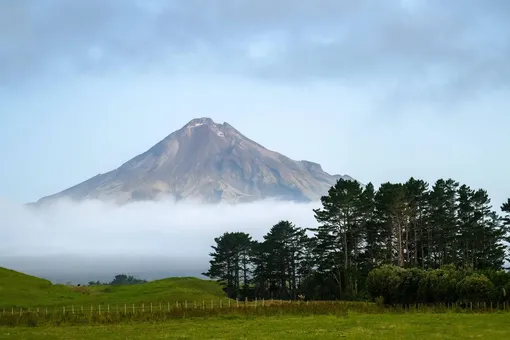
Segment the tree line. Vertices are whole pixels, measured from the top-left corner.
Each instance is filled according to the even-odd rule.
[[[129,285],[146,283],[147,281],[143,279],[139,279],[133,276],[124,274],[117,274],[111,282],[89,281],[87,285],[89,286],[110,285]]]
[[[375,292],[369,288],[369,274],[374,270],[390,266],[402,269],[418,269],[423,273],[447,267],[458,270],[486,273],[500,271],[508,254],[508,247],[510,224],[510,199],[502,205],[500,214],[494,210],[487,192],[482,189],[475,189],[450,179],[439,179],[432,185],[422,180],[411,178],[405,183],[384,183],[376,190],[372,184],[362,185],[354,180],[339,179],[321,199],[321,207],[313,210],[318,227],[310,228],[299,227],[288,221],[280,221],[271,227],[262,240],[255,240],[246,232],[227,232],[214,239],[209,270],[203,274],[222,283],[228,295],[234,298],[263,298],[296,299],[304,296],[308,299],[365,299]]]

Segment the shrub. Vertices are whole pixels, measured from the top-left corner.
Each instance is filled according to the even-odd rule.
[[[490,298],[493,291],[493,284],[485,275],[481,274],[471,274],[458,283],[457,287],[460,298],[465,302],[477,302],[486,301]]]
[[[400,296],[399,301],[405,304],[409,304],[416,303],[418,299],[418,294],[421,283],[425,274],[423,270],[415,268],[404,270],[400,275],[400,282],[399,286],[400,290]]]
[[[385,265],[371,271],[368,275],[366,283],[367,289],[372,297],[383,297],[385,304],[394,304],[400,302],[400,288],[402,280],[402,276],[406,270],[402,268],[394,266]]]
[[[450,303],[457,300],[457,291],[458,273],[453,269],[448,267],[446,268],[438,269],[426,271],[425,272],[420,282],[418,292],[418,301],[426,303]]]

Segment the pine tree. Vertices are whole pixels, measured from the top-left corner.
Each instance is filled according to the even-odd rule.
[[[445,264],[453,263],[457,263],[457,251],[458,247],[457,240],[457,221],[456,217],[457,191],[459,183],[451,179],[446,180],[440,179],[435,182],[429,196],[430,211],[429,220],[429,230],[431,263],[433,267],[438,268]]]
[[[405,184],[406,199],[408,207],[409,228],[408,228],[406,236],[406,254],[407,256],[406,261],[408,265],[425,268],[428,263],[428,247],[427,230],[428,226],[427,221],[427,216],[429,208],[428,204],[429,196],[428,192],[429,184],[422,180],[417,180],[411,177]]]
[[[295,299],[298,293],[298,288],[300,280],[300,273],[304,272],[305,258],[306,245],[309,240],[305,234],[305,230],[297,227],[289,221],[280,221],[272,227],[268,233],[264,236],[264,241],[257,244],[256,255],[254,258],[255,267],[255,281],[258,286],[256,290],[262,296],[276,297],[286,299],[290,298]]]
[[[504,230],[503,231],[505,234],[504,238],[507,243],[510,243],[510,197],[506,202],[502,204],[501,209],[501,210],[504,214],[504,216],[502,220],[503,222],[503,226]],[[506,255],[510,257],[510,252],[509,253],[508,251]],[[510,259],[507,259],[507,261],[510,261]]]
[[[381,223],[376,219],[375,210],[375,189],[372,183],[368,183],[364,189],[361,198],[361,207],[362,219],[360,227],[363,231],[364,237],[364,247],[362,255],[362,272],[366,273],[376,266],[380,265],[383,252],[384,239],[381,236]]]
[[[335,281],[340,295],[356,293],[358,278],[359,259],[360,249],[364,241],[362,233],[363,201],[362,196],[363,190],[359,182],[341,179],[328,191],[328,195],[321,198],[323,209],[314,209],[315,217],[320,224],[316,231],[317,249],[322,255],[319,267],[324,275],[331,275]]]
[[[240,297],[241,289],[246,287],[250,282],[250,257],[253,240],[249,234],[241,232],[226,232],[221,236],[214,239],[216,245],[212,246],[213,252],[209,254],[212,258],[210,261],[210,269],[202,275],[218,280],[223,285],[229,297]]]
[[[385,241],[384,248],[384,263],[397,265],[401,267],[405,266],[405,258],[404,254],[405,242],[404,234],[408,226],[405,195],[405,187],[401,184],[383,183],[380,187],[375,197],[376,207],[375,212],[378,220],[382,227],[381,234]]]

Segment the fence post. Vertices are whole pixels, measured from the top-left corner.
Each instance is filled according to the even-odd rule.
[[[145,312],[144,303],[142,303],[142,312]]]
[[[107,308],[107,312],[109,315],[110,311],[110,306],[108,303]]]
[[[239,305],[239,300],[240,299],[236,298],[236,306],[238,309]]]
[[[205,308],[205,300],[203,300],[202,307],[204,310]]]
[[[65,314],[65,306],[63,306],[63,314]]]
[[[151,301],[150,306],[150,311],[152,314],[153,310],[153,305]]]
[[[230,309],[231,305],[231,300],[229,297],[228,302],[228,306]]]
[[[194,299],[193,303],[194,307],[192,308],[196,309],[197,307],[196,301]]]
[[[74,305],[72,305],[72,314],[76,314],[74,312]]]
[[[124,314],[127,314],[127,305],[125,302],[124,310]]]
[[[159,310],[161,313],[162,309],[162,305],[160,301],[159,306]]]

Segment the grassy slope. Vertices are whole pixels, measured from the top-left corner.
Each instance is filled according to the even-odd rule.
[[[206,300],[225,298],[225,295],[220,286],[214,282],[195,278],[169,278],[138,285],[124,286],[70,287],[63,285],[54,285],[49,281],[0,267],[0,308],[21,307],[48,307],[68,305],[113,304],[162,302]]]
[[[0,328],[0,338],[5,339],[149,339],[175,338],[200,339],[213,338],[232,339],[236,338],[251,339],[336,339],[340,338],[357,339],[467,339],[471,338],[482,339],[510,339],[510,328],[507,323],[509,313],[489,314],[411,314],[405,315],[393,314],[351,315],[347,317],[324,316],[306,317],[286,317],[230,318],[188,319],[159,323],[141,323],[107,326],[73,326],[30,328]]]

